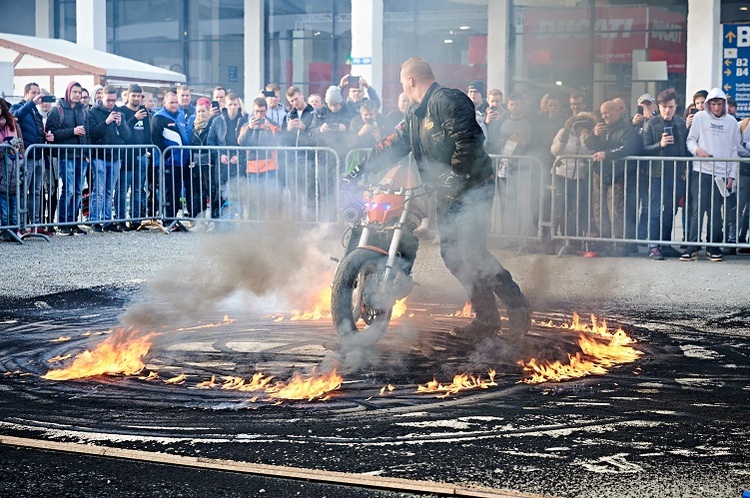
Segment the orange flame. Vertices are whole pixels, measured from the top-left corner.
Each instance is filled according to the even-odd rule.
[[[267,376],[260,372],[256,372],[249,380],[241,377],[231,376],[226,377],[221,387],[222,390],[257,391],[261,391],[267,395],[269,399],[279,402],[283,400],[306,400],[311,401],[317,399],[324,401],[330,399],[330,393],[340,388],[344,378],[334,369],[331,373],[318,375],[314,371],[311,376],[305,377],[300,374],[295,374],[289,382],[278,381],[271,383],[273,376]],[[213,376],[211,380],[200,383],[195,387],[204,389],[218,386]],[[254,401],[258,399],[257,395],[249,401]]]
[[[496,374],[496,370],[488,370],[488,380],[482,380],[481,375],[477,376],[466,374],[458,374],[454,376],[451,384],[442,385],[436,378],[424,385],[418,385],[416,392],[421,394],[428,393],[442,393],[438,398],[444,398],[462,391],[473,389],[484,389],[498,385],[493,381]]]
[[[327,320],[332,318],[332,313],[330,308],[331,296],[332,291],[329,285],[319,292],[311,306],[312,310],[308,311],[292,310],[288,318],[283,315],[270,315],[274,322],[279,322],[288,319],[294,321],[298,321]],[[396,319],[402,316],[406,313],[407,307],[405,302],[407,298],[403,298],[395,303],[393,307],[392,319]]]
[[[580,331],[586,333],[579,336],[578,344],[581,350],[574,355],[568,354],[568,364],[557,361],[551,362],[532,358],[527,362],[522,360],[518,362],[531,376],[521,381],[526,383],[533,384],[549,381],[563,381],[591,375],[599,375],[604,374],[614,366],[635,361],[642,353],[631,346],[636,342],[621,327],[614,331],[607,328],[606,320],[598,321],[595,315],[591,314],[591,325],[581,323],[579,315],[574,312],[572,324],[555,325],[552,321],[538,324],[542,326]],[[597,338],[589,337],[585,334],[593,335]],[[606,342],[599,342],[602,338]]]
[[[72,364],[67,368],[56,370],[51,370],[41,378],[53,380],[68,380],[108,374],[115,374],[134,375],[140,372],[145,366],[142,359],[148,352],[152,344],[153,332],[142,336],[138,330],[127,331],[121,328],[116,333],[103,341],[92,351],[87,350],[75,357]]]
[[[447,315],[447,316],[452,317],[473,317],[473,312],[471,302],[467,301],[461,310],[455,312]]]
[[[392,392],[397,388],[391,384],[387,385],[382,387],[379,392],[379,395],[382,396],[385,394],[388,394]]]

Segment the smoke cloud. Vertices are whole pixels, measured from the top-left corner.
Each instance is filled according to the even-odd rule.
[[[320,231],[305,231],[298,226],[274,224],[238,227],[230,233],[213,233],[197,240],[193,254],[175,255],[174,263],[168,266],[149,283],[145,297],[134,303],[120,317],[122,326],[148,330],[196,323],[214,318],[218,311],[232,301],[246,309],[250,308],[262,298],[283,303],[293,303],[295,308],[310,299],[311,289],[319,290],[322,275],[330,274],[331,263],[328,255],[320,250],[322,235]]]

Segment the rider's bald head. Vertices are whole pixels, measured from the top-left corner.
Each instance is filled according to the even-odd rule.
[[[411,77],[417,82],[431,82],[435,80],[435,77],[431,68],[428,62],[421,58],[413,57],[404,62],[401,67],[401,73],[402,77]]]

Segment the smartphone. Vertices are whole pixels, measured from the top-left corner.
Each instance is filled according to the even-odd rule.
[[[53,103],[56,101],[56,97],[51,95],[45,95],[41,97],[41,102],[48,103]]]
[[[277,94],[273,91],[270,91],[264,90],[262,93],[264,97],[275,97],[276,95]]]
[[[673,127],[671,126],[665,126],[664,129],[664,133],[665,133],[671,136],[673,135]]]
[[[348,82],[350,86],[355,87],[359,87],[360,85],[360,76],[354,76],[350,75],[348,79]]]
[[[602,120],[599,120],[599,124],[607,126],[606,125],[606,123],[604,119],[600,119]]]
[[[259,118],[258,120],[258,124],[261,125],[265,124],[266,121],[265,118]]]
[[[147,110],[146,109],[145,105],[140,105],[138,109],[139,111],[143,110]]]
[[[218,101],[213,101],[211,102],[211,106],[212,110],[214,108],[219,109],[220,107],[220,105]]]
[[[697,113],[698,111],[699,110],[695,107],[694,107],[690,109],[690,114],[693,115]]]
[[[492,106],[490,107],[491,111],[496,112],[497,112],[497,106]]]

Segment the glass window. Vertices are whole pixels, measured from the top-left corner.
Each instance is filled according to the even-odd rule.
[[[54,34],[55,38],[67,40],[75,43],[77,39],[76,28],[76,0],[54,0],[54,13],[55,17],[54,28]]]
[[[284,87],[294,84],[301,87],[306,94],[315,93],[324,93],[327,87],[339,81],[349,70],[347,63],[351,49],[351,0],[327,0],[314,2],[303,0],[266,0],[266,40],[265,81],[277,83]]]
[[[210,94],[213,87],[219,85],[242,92],[244,81],[244,53],[243,48],[244,0],[220,0],[209,2],[174,2],[170,0],[107,0],[108,50],[122,56],[185,74],[188,83],[196,94]]]
[[[684,104],[687,8],[685,3],[668,0],[649,2],[649,6],[613,0],[609,2],[589,0],[583,6],[567,7],[556,1],[543,2],[524,0],[515,0],[510,14],[513,21],[511,39],[511,89],[523,90],[537,101],[544,94],[561,88],[565,93],[581,89],[587,94],[589,110],[594,110],[605,100],[620,97],[633,104],[639,95],[648,92],[655,96],[668,87],[676,88]],[[638,62],[665,62],[668,81],[651,81],[649,76],[633,74]]]
[[[399,80],[399,69],[403,61],[414,56],[422,57],[430,63],[438,81],[444,85],[465,90],[471,80],[487,81],[487,7],[456,0],[417,0],[410,2],[395,0],[384,0],[384,56],[383,111],[387,113],[396,109],[398,96],[402,90]]]

